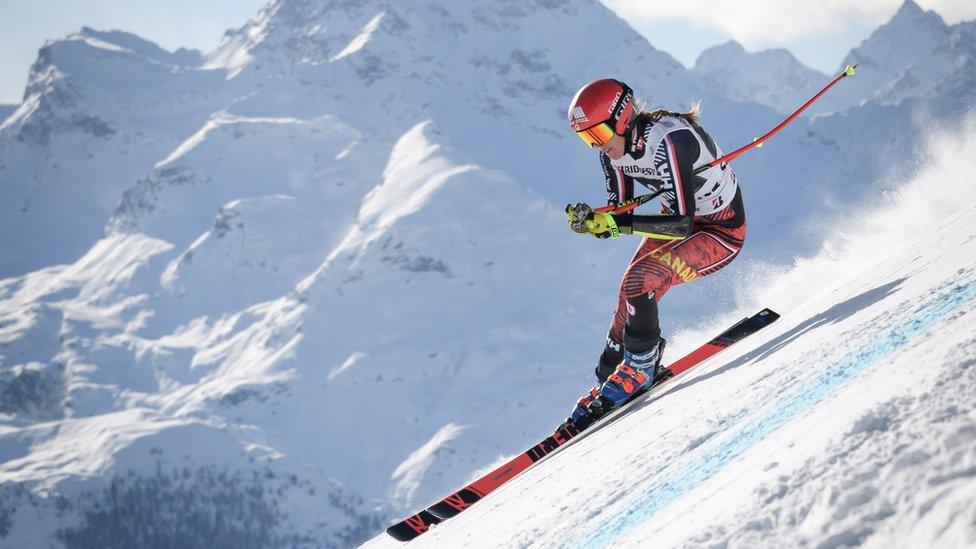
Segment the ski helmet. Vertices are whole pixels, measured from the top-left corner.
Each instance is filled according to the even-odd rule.
[[[587,83],[576,93],[568,109],[568,118],[571,129],[576,132],[585,143],[591,147],[603,145],[615,135],[624,135],[634,116],[634,92],[626,83],[610,78],[604,78]]]

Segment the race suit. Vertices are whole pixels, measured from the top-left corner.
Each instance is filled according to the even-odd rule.
[[[661,215],[622,214],[614,216],[619,226],[629,226],[634,233],[648,235],[641,242],[621,281],[617,305],[596,373],[601,384],[622,360],[624,349],[637,356],[657,349],[660,336],[657,301],[674,285],[692,281],[721,269],[736,257],[744,242],[746,225],[741,193],[733,170],[725,163],[696,174],[692,170],[721,156],[722,152],[703,129],[681,117],[666,115],[655,121],[644,115],[639,117],[626,143],[624,155],[615,161],[601,153],[600,158],[604,170],[609,205],[619,205],[634,197],[634,183],[639,183],[651,191],[663,190]]]

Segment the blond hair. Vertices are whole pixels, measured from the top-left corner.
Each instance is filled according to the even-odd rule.
[[[692,125],[698,125],[700,119],[701,105],[700,101],[693,102],[689,111],[682,113],[665,109],[648,109],[643,99],[636,102],[637,116],[655,123],[665,116],[673,116],[683,118]]]

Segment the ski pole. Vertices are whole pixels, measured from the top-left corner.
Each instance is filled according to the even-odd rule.
[[[753,139],[753,142],[741,147],[730,153],[720,157],[708,163],[693,170],[694,175],[700,173],[708,169],[726,162],[729,162],[753,148],[761,148],[766,140],[772,137],[792,121],[809,106],[816,101],[832,87],[845,77],[850,76],[854,76],[856,72],[857,64],[853,65],[849,65],[842,71],[843,72],[774,128],[762,136]]]
[[[651,193],[635,197],[619,205],[615,206],[610,205],[592,209],[597,212],[604,212],[614,214],[619,214],[631,212],[641,205],[658,196],[664,193],[664,189],[660,189]]]

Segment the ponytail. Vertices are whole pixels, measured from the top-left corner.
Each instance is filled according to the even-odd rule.
[[[701,106],[700,101],[694,102],[689,111],[682,113],[665,109],[656,109],[647,111],[642,101],[637,104],[638,117],[655,123],[665,116],[671,116],[683,118],[691,125],[695,126],[699,125]]]

